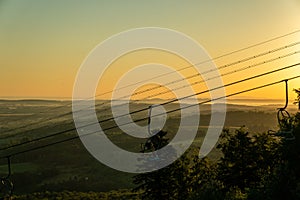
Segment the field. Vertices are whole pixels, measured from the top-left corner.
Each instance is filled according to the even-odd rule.
[[[11,157],[12,169],[12,174],[11,178],[14,183],[14,194],[23,194],[42,191],[63,191],[65,190],[83,192],[93,191],[98,192],[105,192],[113,190],[126,189],[134,188],[132,181],[133,174],[117,171],[102,164],[90,155],[84,147],[79,139],[70,140],[70,141],[24,153]],[[61,131],[74,128],[74,125],[71,114],[65,115],[63,113],[71,113],[71,102],[66,101],[34,100],[0,100],[0,117],[1,121],[0,130],[0,142],[1,148],[16,144]],[[272,129],[277,130],[276,109],[279,105],[254,106],[228,104],[225,127],[234,129],[245,125],[252,134]],[[143,139],[136,139],[125,134],[118,129],[112,129],[105,134],[116,144],[122,148],[135,152],[139,152],[141,143],[146,141]],[[74,130],[47,139],[0,151],[1,157],[25,150],[72,137],[78,135]],[[210,105],[200,106],[201,112],[200,122],[197,136],[193,144],[194,147],[200,147],[210,119]],[[163,130],[168,131],[168,137],[171,139],[176,133],[180,119],[178,113],[174,113],[169,116]],[[149,102],[133,102],[130,106],[130,110],[134,110],[149,106]],[[5,176],[7,172],[6,158],[0,161],[0,172],[1,176]],[[110,111],[97,112],[99,120],[112,116]],[[217,158],[221,155],[217,150],[213,150],[208,156]],[[147,116],[146,112],[135,114],[132,118],[138,118]],[[177,108],[178,104],[172,104],[165,108],[167,110]],[[112,126],[113,122],[107,124],[100,124],[104,126]],[[97,111],[103,110],[103,106],[97,108]],[[143,126],[148,122],[142,122]],[[189,117],[194,117],[192,113]]]

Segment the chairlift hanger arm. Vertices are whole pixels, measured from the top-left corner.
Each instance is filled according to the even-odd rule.
[[[9,179],[11,175],[11,157],[9,156],[6,157],[7,161],[7,175],[5,177],[1,177],[1,179]]]
[[[281,111],[286,109],[288,105],[288,79],[282,81],[286,82],[285,83],[285,106],[281,108],[277,108],[280,110],[281,110]]]
[[[8,179],[11,175],[11,161],[10,156],[7,157],[8,169],[8,174],[6,178]]]

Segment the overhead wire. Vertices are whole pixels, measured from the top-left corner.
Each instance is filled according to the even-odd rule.
[[[202,75],[210,73],[215,71],[219,69],[224,69],[237,64],[240,64],[247,61],[254,59],[285,49],[295,46],[300,44],[300,42],[295,42],[293,43],[261,53],[239,60],[233,62],[228,64],[223,65],[218,68],[205,71],[200,75]],[[8,135],[5,135],[8,133],[14,131],[17,129],[27,128],[34,125],[39,124],[43,122],[49,121],[67,116],[73,114],[73,112],[67,112],[54,117],[50,117],[43,120],[38,120],[32,123],[28,124],[15,128],[5,131],[2,133],[3,135],[0,139],[5,139],[13,137],[23,132],[20,131],[16,133]],[[178,83],[182,81],[197,77],[199,76],[199,73],[196,73],[189,76],[185,78],[175,80],[162,85],[155,86],[141,91],[136,92],[131,95],[126,95],[118,98],[117,100],[123,99],[125,98],[134,96],[139,95],[143,93],[152,91],[156,89],[162,88],[163,86],[167,86],[173,84]],[[221,76],[225,76],[234,73],[245,70],[245,69],[253,67],[270,62],[289,56],[290,56],[300,52],[296,50],[296,52],[277,57],[277,58],[265,61],[260,63],[245,67],[242,69],[235,70],[230,72],[221,74]],[[172,90],[173,91],[185,88],[189,86],[217,78],[219,77],[213,77],[206,80],[197,81],[192,83],[188,85],[179,87]],[[169,89],[168,91],[164,92],[160,92],[155,94],[149,95],[143,98],[151,98],[164,94],[171,92]],[[104,103],[97,104],[94,106],[101,106],[106,104],[106,102]],[[109,109],[107,108],[103,108],[105,109],[101,109],[101,111],[105,111]],[[120,104],[122,105],[117,105],[118,107],[123,105],[125,104]]]
[[[220,76],[222,77],[246,70],[254,67],[268,63],[290,56],[300,53],[300,49],[299,51],[297,51],[290,53],[274,58],[257,63],[244,67],[229,72],[223,73]],[[190,84],[185,85],[175,88],[171,89],[173,90],[168,90],[164,92],[161,92],[151,95],[145,97],[146,99],[149,98],[156,97],[159,95],[165,94],[189,87],[198,84],[203,83],[207,81],[213,80],[219,78],[219,76],[215,76],[207,79],[194,82]],[[145,109],[140,109],[124,115],[111,118],[109,118],[106,120],[104,121],[107,121],[121,117],[132,114],[135,114],[144,111],[148,110],[148,107],[143,108]],[[103,109],[102,109],[98,112],[103,112],[109,110],[109,108],[105,108]],[[116,105],[115,108],[127,105],[125,102],[124,104]],[[87,107],[87,109],[91,108],[93,107]],[[100,122],[104,122],[103,120]]]
[[[214,88],[195,93],[195,94],[188,95],[180,98],[171,100],[160,104],[158,105],[166,105],[172,103],[189,98],[195,96],[205,93],[223,88],[241,83],[247,81],[264,76],[278,72],[284,70],[298,66],[300,66],[300,62],[295,64],[287,66],[274,70],[263,73],[243,79],[236,81]],[[0,148],[0,152],[1,151],[9,149],[27,144],[35,142],[49,138],[63,134],[72,131],[76,130],[76,128],[73,128],[69,129],[44,136],[30,140],[26,141],[16,144],[5,147]],[[149,109],[149,107],[145,108],[133,111],[130,112],[122,115],[117,116],[102,120],[97,121],[97,123],[101,123],[110,121],[122,117],[140,112],[145,111]],[[94,123],[91,123],[77,128],[84,128],[96,124]]]
[[[213,58],[202,61],[196,64],[195,65],[199,65],[213,61],[230,55],[247,50],[276,40],[295,34],[300,32],[300,29],[272,38],[264,41],[233,51],[230,52]],[[117,89],[118,90],[124,89],[138,84],[156,79],[157,78],[163,77],[176,72],[167,72],[169,73],[164,73],[160,75],[131,84],[121,87]],[[35,125],[40,123],[43,122],[55,119],[57,119],[57,117],[54,117],[43,119],[34,122],[30,124],[25,125],[7,130],[1,134],[5,134],[13,131],[17,128],[19,128],[18,129],[27,127],[31,125]],[[92,97],[87,98],[86,100],[92,99],[96,97],[102,96],[113,92],[116,91],[116,90],[110,90],[112,91],[105,92]],[[72,105],[72,102],[53,108],[52,110],[61,108]],[[177,72],[180,71],[193,67],[194,65],[191,65],[178,69]],[[61,117],[71,114],[73,112],[64,113]],[[41,113],[36,113],[38,114],[36,115],[41,114],[45,112],[39,112]],[[49,112],[49,109],[46,111]]]
[[[294,55],[300,53],[300,49],[299,51],[297,51],[274,58],[264,61],[250,65],[245,67],[239,68],[239,69],[224,73],[220,74],[221,78],[222,77],[246,70],[257,66],[272,62],[276,60],[277,60]],[[199,80],[201,81],[196,81],[190,84],[181,86],[173,89],[171,90],[174,91],[185,88],[191,86],[201,83],[219,78],[219,76],[215,76],[204,80],[205,79]],[[168,91],[158,93],[153,95],[147,96],[147,98],[151,98],[160,95],[165,94],[171,92],[170,90],[166,90]]]
[[[184,109],[191,108],[189,107],[198,106],[207,103],[211,102],[230,97],[238,95],[244,93],[248,92],[267,87],[281,83],[287,80],[291,80],[295,79],[300,78],[300,74],[296,76],[292,77],[278,81],[273,82],[255,87],[237,92],[227,95],[205,101],[202,102],[197,104],[193,104],[180,108],[168,111],[164,113],[153,115],[153,117],[159,116],[164,114],[168,114],[174,112]],[[58,144],[66,142],[83,137],[93,134],[98,133],[96,132],[91,132],[93,133],[89,133],[79,136],[75,136],[62,140],[35,147],[20,151],[15,152],[2,157],[0,158],[5,158],[10,157],[29,152],[44,148]],[[114,126],[101,130],[105,131],[127,125],[131,123],[135,123],[140,121],[144,121],[148,119],[148,117],[146,117],[137,120],[116,126]]]

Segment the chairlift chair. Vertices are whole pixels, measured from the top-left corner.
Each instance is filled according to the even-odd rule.
[[[151,118],[152,108],[157,105],[151,105],[150,107],[149,105],[148,122],[148,131],[149,137],[146,141],[145,143],[141,143],[141,151],[139,151],[143,153],[148,152],[153,152],[153,158],[150,159],[153,160],[159,160],[159,158],[155,151],[156,151],[162,147],[162,144],[163,138],[167,133],[167,132],[160,130],[158,133],[154,134],[153,133],[150,126],[151,124]]]
[[[290,141],[295,140],[295,137],[293,133],[293,126],[291,121],[291,117],[287,110],[286,109],[288,105],[288,80],[284,80],[285,84],[286,96],[285,106],[281,108],[278,108],[277,116],[277,120],[280,128],[279,129],[277,132],[270,130],[267,132],[276,136],[278,136],[283,138],[286,140]]]

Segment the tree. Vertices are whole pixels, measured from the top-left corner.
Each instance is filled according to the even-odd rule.
[[[189,177],[188,179],[189,170],[188,166],[189,160],[184,154],[181,158],[170,165],[162,169],[155,171],[134,176],[133,182],[138,185],[133,191],[142,191],[142,199],[186,199],[188,195],[189,191],[188,187]],[[167,133],[159,133],[151,139],[150,137],[150,144],[146,144],[147,149],[157,150],[167,144],[168,139],[165,137]],[[159,156],[158,160],[159,159],[164,159],[164,156]],[[171,155],[164,155],[167,156],[173,156]],[[154,160],[150,162],[155,162]]]
[[[249,199],[273,199],[277,200],[284,199],[300,199],[300,112],[297,112],[288,119],[294,139],[290,140],[284,137],[281,138],[281,146],[273,152],[278,154],[276,161],[274,166],[273,164],[273,172],[268,177],[268,179],[263,181],[264,186],[265,184],[264,196],[261,192],[255,192],[254,188],[250,193]],[[295,90],[298,96],[298,97],[295,101],[295,103],[299,104],[300,96],[300,90]]]
[[[217,148],[222,152],[221,158],[216,162],[212,162],[207,158],[201,159],[191,150],[174,163],[167,167],[157,171],[145,174],[136,175],[134,182],[139,185],[137,188],[143,190],[142,199],[203,199],[256,199],[271,200],[288,199],[295,200],[300,198],[300,111],[290,117],[288,121],[295,138],[291,139],[277,134],[273,135],[266,133],[251,134],[243,127],[232,132],[227,129],[223,131]],[[300,90],[295,90],[298,95],[298,104],[300,99]],[[280,131],[284,128],[280,127]]]
[[[280,142],[278,139],[267,134],[263,133],[251,136],[244,128],[241,128],[232,133],[227,130],[224,131],[221,137],[221,142],[217,147],[222,150],[223,155],[218,164],[218,177],[224,184],[228,191],[232,188],[236,187],[244,193],[251,188],[264,188],[263,180],[273,173],[272,168],[278,162]]]
[[[276,167],[276,171],[273,175],[269,185],[270,189],[270,195],[272,199],[300,199],[300,114],[299,112],[291,117],[292,128],[295,139],[290,141],[291,140],[283,140],[282,147],[281,145],[280,151],[282,155],[280,162]]]
[[[217,176],[218,176],[217,169],[217,165],[208,158],[206,157],[202,159],[199,159],[198,155],[195,155],[193,160],[193,164],[191,167],[190,173],[191,181],[191,192],[189,196],[189,200],[195,200],[202,199],[209,200],[224,199],[224,193],[223,189],[224,187],[221,181],[220,182]]]

